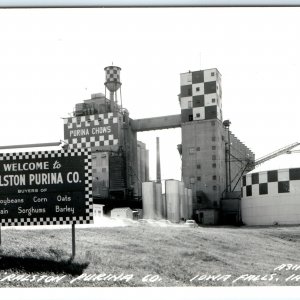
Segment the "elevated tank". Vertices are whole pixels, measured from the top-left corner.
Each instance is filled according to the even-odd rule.
[[[180,219],[180,204],[179,185],[179,181],[177,180],[166,180],[165,183],[166,202],[167,210],[167,219],[172,222],[175,223],[179,223]]]
[[[156,192],[156,184],[153,182],[143,182],[142,185],[142,193],[143,213],[143,218],[148,219],[155,219],[155,212]]]
[[[121,68],[116,66],[109,66],[105,68],[104,67],[105,73],[105,86],[110,92],[110,98],[111,102],[115,101],[117,102],[116,94],[117,90],[121,87],[122,84],[120,80],[120,74]]]
[[[116,66],[109,66],[105,68],[104,67],[105,73],[105,85],[107,89],[111,92],[115,92],[121,87],[120,74],[121,68]]]

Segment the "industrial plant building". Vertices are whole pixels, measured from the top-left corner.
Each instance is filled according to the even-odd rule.
[[[180,90],[179,101],[181,113],[177,115],[172,115],[143,119],[131,119],[127,110],[122,107],[120,68],[115,66],[105,67],[105,93],[93,94],[91,98],[75,105],[73,117],[64,119],[64,138],[69,148],[74,149],[88,147],[92,149],[93,173],[93,192],[94,202],[105,205],[104,211],[107,212],[117,207],[129,207],[133,209],[142,208],[142,182],[149,182],[149,154],[144,143],[137,141],[137,132],[180,127],[182,131],[182,142],[178,147],[182,162],[182,173],[183,189],[187,189],[184,193],[191,191],[191,204],[185,207],[178,203],[184,217],[193,217],[200,223],[209,224],[214,224],[240,221],[240,184],[242,176],[254,168],[254,155],[229,129],[231,123],[227,120],[223,121],[222,112],[222,92],[221,73],[216,69],[202,70],[193,72],[181,73],[180,78]],[[163,199],[162,207],[168,207],[168,194]],[[160,216],[167,217],[166,212],[159,212]],[[187,202],[188,197],[180,198]],[[108,89],[109,97],[105,96]],[[186,213],[191,210],[191,216]]]
[[[222,222],[239,222],[238,207],[235,203],[240,196],[240,181],[243,174],[253,168],[254,160],[254,153],[229,131],[230,121],[223,122],[222,113],[222,93],[221,74],[216,68],[202,71],[190,72],[181,74],[181,92],[179,96],[181,111],[182,144],[178,148],[182,157],[182,174],[183,180],[186,186],[192,188],[193,198],[193,210],[196,214],[195,218],[201,223],[209,223],[214,224]],[[222,201],[226,201],[228,209],[222,211]]]

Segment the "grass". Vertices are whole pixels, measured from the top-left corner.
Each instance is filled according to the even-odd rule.
[[[123,227],[76,228],[76,256],[74,260],[70,260],[71,252],[71,229],[47,230],[2,230],[2,245],[0,249],[0,287],[36,287],[115,286],[128,286],[132,287],[143,286],[198,286],[299,285],[298,281],[284,281],[287,277],[293,274],[300,275],[300,271],[273,270],[281,264],[296,264],[300,262],[300,227],[259,227],[253,228],[213,227],[186,228],[179,226],[155,227],[148,225],[133,224]],[[250,280],[235,279],[244,274],[261,275]],[[208,275],[220,276],[214,278],[206,279]],[[228,275],[226,281],[224,275]]]

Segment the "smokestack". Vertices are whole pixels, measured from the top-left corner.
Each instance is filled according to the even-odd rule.
[[[156,174],[157,172],[156,177],[157,177],[156,179],[158,183],[161,183],[161,175],[160,158],[160,150],[159,141],[159,137],[156,137],[156,163],[157,161],[156,168]]]

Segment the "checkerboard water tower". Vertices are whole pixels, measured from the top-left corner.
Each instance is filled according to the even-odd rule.
[[[104,82],[105,87],[109,90],[110,94],[110,100],[113,101],[117,102],[117,92],[120,88],[120,94],[121,96],[121,86],[122,84],[120,80],[120,74],[121,68],[116,66],[111,65],[113,66],[108,66],[104,68],[105,72],[105,84]]]

